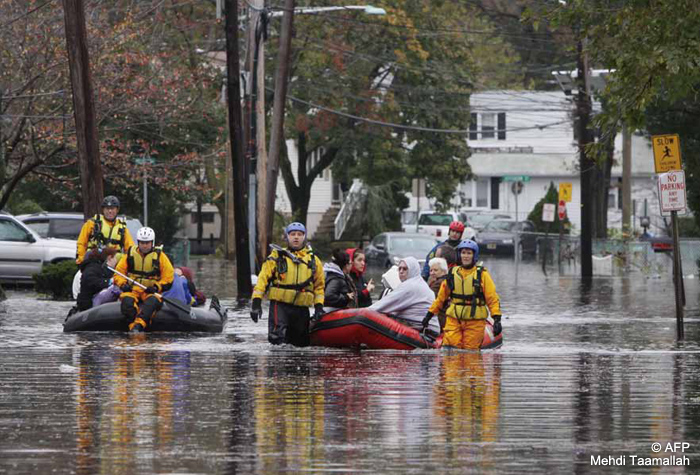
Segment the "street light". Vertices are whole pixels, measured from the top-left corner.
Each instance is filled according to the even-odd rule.
[[[382,8],[369,5],[350,5],[346,6],[322,7],[294,8],[294,15],[305,14],[316,14],[334,11],[353,10],[362,10],[365,14],[374,15],[386,15],[386,10]],[[268,13],[268,17],[281,17],[284,13],[284,11],[275,11]]]

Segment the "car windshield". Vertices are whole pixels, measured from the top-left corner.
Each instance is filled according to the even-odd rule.
[[[494,219],[494,215],[482,214],[477,214],[471,216],[468,220],[469,224],[473,226],[475,225],[483,227]]]
[[[426,236],[425,238],[419,236],[417,237],[397,237],[391,239],[391,253],[402,255],[403,254],[410,255],[415,253],[426,254],[432,250],[437,241],[434,239]]]
[[[484,229],[485,232],[492,231],[496,232],[500,232],[505,231],[510,232],[515,230],[516,222],[514,221],[496,220],[492,220],[494,221],[489,222]]]
[[[453,220],[453,216],[450,214],[444,214],[433,213],[429,214],[425,214],[421,215],[419,221],[419,225],[449,226]]]
[[[51,224],[51,230],[49,234],[52,237],[66,239],[77,240],[83,225],[83,219],[54,219]]]

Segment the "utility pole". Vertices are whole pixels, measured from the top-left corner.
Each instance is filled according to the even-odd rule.
[[[623,238],[628,239],[632,236],[631,215],[631,146],[632,132],[626,124],[623,124],[622,133],[623,142],[622,143],[622,230]]]
[[[580,190],[581,213],[581,275],[584,280],[590,279],[592,275],[592,245],[593,201],[592,190],[595,162],[588,157],[587,146],[593,142],[592,133],[589,129],[591,110],[591,103],[588,73],[588,62],[583,50],[583,41],[579,39],[577,47],[578,51],[577,68],[578,93],[576,103],[576,110],[578,121],[578,137],[581,192]]]
[[[276,193],[276,188],[279,170],[279,158],[281,147],[285,146],[284,135],[284,120],[287,89],[291,48],[291,41],[295,3],[295,0],[285,0],[282,24],[275,83],[271,137],[268,158],[268,169],[266,191],[267,198],[265,203],[266,209],[266,243],[261,240],[261,244],[266,250],[272,234]]]
[[[81,186],[83,206],[83,212],[86,219],[100,212],[100,207],[103,196],[103,177],[100,159],[98,137],[95,116],[85,21],[83,0],[63,0],[66,39],[71,81],[78,153],[78,159],[81,177]]]
[[[255,173],[257,186],[256,195],[256,221],[255,225],[257,233],[257,247],[256,252],[258,262],[262,264],[267,255],[266,243],[271,240],[267,233],[267,171],[268,166],[266,136],[265,97],[265,44],[267,24],[267,14],[260,10],[255,10],[251,18],[250,38],[251,42],[252,99],[254,111],[251,115],[252,126],[251,131],[251,140],[255,141],[257,160]],[[263,9],[265,0],[252,0],[252,5],[257,8]]]
[[[234,221],[236,245],[236,264],[237,296],[239,300],[251,298],[252,293],[247,222],[247,181],[246,166],[243,153],[242,132],[242,119],[240,89],[240,71],[238,41],[238,9],[237,0],[225,0],[225,20],[227,71],[227,90],[229,137],[234,184],[233,203],[235,208]]]

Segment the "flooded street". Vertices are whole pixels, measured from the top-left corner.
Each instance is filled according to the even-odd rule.
[[[660,467],[639,466],[639,457],[688,458],[685,466],[660,468],[666,473],[695,473],[700,465],[700,292],[697,268],[686,280],[686,342],[677,343],[671,274],[598,278],[586,289],[577,276],[544,275],[538,262],[514,264],[512,260],[485,257],[484,261],[494,278],[502,301],[504,340],[502,349],[477,353],[420,350],[412,352],[335,350],[320,348],[273,347],[267,343],[267,322],[252,323],[246,310],[230,311],[225,333],[211,336],[179,334],[63,334],[61,324],[72,303],[41,300],[30,290],[9,290],[7,302],[0,302],[0,473],[24,474],[245,473],[325,472],[408,473],[524,473],[595,473],[602,469],[592,465],[591,456],[615,457],[626,462],[624,472],[647,473]],[[196,259],[191,263],[199,287],[208,295],[218,293],[224,306],[234,307],[234,269],[217,261]],[[666,451],[667,442],[689,443],[689,448]],[[651,445],[663,444],[659,453]]]

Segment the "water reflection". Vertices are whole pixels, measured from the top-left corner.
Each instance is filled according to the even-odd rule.
[[[87,347],[80,351],[77,358],[76,393],[76,463],[78,473],[88,474],[97,472],[127,474],[156,470],[159,461],[151,457],[145,460],[137,455],[145,451],[158,454],[169,451],[174,439],[182,435],[190,406],[190,353],[185,351],[157,352],[141,349],[147,335],[140,334],[115,343],[114,348],[96,347]]]
[[[651,442],[688,441],[694,446],[700,435],[700,350],[698,341],[698,279],[686,280],[689,303],[685,343],[677,344],[671,278],[596,278],[587,289],[576,278],[542,273],[537,262],[521,262],[516,274],[512,259],[489,259],[486,264],[498,285],[504,309],[505,346],[497,352],[379,351],[354,352],[316,348],[271,347],[267,342],[265,321],[254,325],[244,309],[232,312],[223,335],[182,335],[62,334],[60,325],[70,303],[41,300],[31,293],[13,291],[0,308],[0,471],[16,474],[55,473],[284,473],[299,471],[449,473],[597,472],[590,464],[591,454],[653,456]],[[224,305],[232,306],[235,289],[227,277],[233,266],[215,261],[192,265],[206,294],[222,293]],[[693,471],[700,460],[691,455]]]

